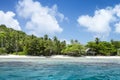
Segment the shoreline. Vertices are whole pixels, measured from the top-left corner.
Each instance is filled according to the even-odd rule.
[[[120,56],[85,56],[77,57],[64,55],[59,55],[45,56],[33,56],[19,55],[0,55],[0,58],[47,58],[45,59],[50,58],[77,58],[75,59],[80,58],[93,59],[120,59]]]
[[[28,56],[14,55],[1,55],[0,58],[0,62],[28,62],[43,63],[51,64],[58,63],[65,63],[63,62],[70,63],[96,63],[94,64],[99,63],[115,63],[120,64],[120,56],[89,56],[75,57],[68,56],[62,55],[55,55],[50,57],[40,56]]]

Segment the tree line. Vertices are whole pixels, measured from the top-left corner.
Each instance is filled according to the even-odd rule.
[[[37,37],[34,35],[28,35],[24,32],[15,30],[11,28],[8,28],[4,25],[0,25],[0,53],[1,55],[8,54],[25,55],[39,56],[43,56],[60,55],[64,55],[77,56],[92,55],[92,54],[88,52],[91,51],[95,53],[94,55],[119,55],[120,41],[116,41],[112,40],[110,42],[104,41],[100,41],[100,39],[98,38],[95,39],[95,41],[91,41],[89,42],[85,45],[79,44],[81,43],[77,40],[71,40],[71,42],[70,44],[66,44],[66,41],[60,41],[55,35],[53,38],[49,38],[49,36],[47,34],[42,37]],[[85,51],[89,48],[91,50],[87,51]]]

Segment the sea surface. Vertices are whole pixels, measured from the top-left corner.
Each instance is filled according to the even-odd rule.
[[[70,61],[58,60],[60,61],[54,60],[49,60],[51,61],[46,60],[42,61],[43,60],[39,60],[35,61],[4,61],[0,61],[0,80],[120,80],[120,63],[114,62],[98,62],[100,63],[94,62],[84,62]]]

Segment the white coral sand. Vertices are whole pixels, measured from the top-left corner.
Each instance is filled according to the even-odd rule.
[[[120,59],[120,56],[85,56],[79,57],[75,57],[64,55],[54,55],[49,57],[41,56],[33,56],[19,55],[0,55],[0,58],[81,58],[94,59]]]
[[[49,57],[48,55],[48,57],[42,56],[27,56],[21,55],[23,56],[19,55],[0,55],[0,62],[5,61],[15,61],[30,62],[39,62],[48,63],[63,62],[61,63],[66,62],[77,62],[92,63],[102,63],[100,62],[105,63],[119,63],[120,65],[120,56],[89,56],[75,57],[68,56],[62,55],[54,55]]]

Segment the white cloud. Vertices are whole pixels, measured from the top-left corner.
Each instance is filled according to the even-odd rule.
[[[114,13],[117,18],[117,19],[114,25],[115,27],[115,31],[116,33],[120,33],[120,4],[118,5],[116,5],[114,9],[113,8]]]
[[[53,34],[57,32],[58,32],[58,33],[63,31],[64,30],[60,27],[59,22],[57,19],[59,18],[61,22],[64,18],[65,18],[63,14],[59,12],[58,13],[57,6],[58,5],[55,5],[51,8],[47,7],[47,6],[45,7],[40,4],[40,2],[31,0],[20,0],[18,3],[17,7],[17,11],[18,15],[26,19],[27,20],[26,25],[26,29],[28,33],[37,35],[37,36],[45,34]]]
[[[93,17],[86,15],[80,16],[78,20],[79,24],[82,26],[86,27],[88,30],[89,31],[95,33],[97,33],[97,35],[100,34],[100,35],[104,34],[102,35],[107,34],[111,31],[110,24],[110,22],[114,20],[114,15],[113,17],[112,13],[110,9],[102,9],[100,10],[96,10],[94,16]]]
[[[14,13],[10,11],[6,12],[6,13],[2,11],[0,11],[0,24],[3,24],[10,28],[12,28],[16,30],[21,30],[21,28],[18,21],[13,17],[15,17],[15,13]]]
[[[77,20],[80,25],[81,26],[82,26],[86,28],[87,28],[87,30],[95,34],[95,36],[101,37],[105,37],[109,36],[109,32],[110,33],[112,28],[116,28],[116,32],[119,32],[120,34],[120,27],[117,26],[119,26],[120,14],[120,5],[116,5],[116,6],[112,8],[113,7],[108,7],[104,9],[102,9],[96,10],[93,16],[85,15],[79,16],[78,20]],[[111,24],[114,25],[116,26],[111,26]]]
[[[65,19],[67,18],[62,14],[63,13],[58,12],[57,5],[53,5],[53,7],[51,8],[49,8],[49,14],[56,17],[56,19],[57,17],[60,22],[61,22]]]
[[[120,3],[118,6],[117,4],[113,10],[114,14],[116,14],[119,18],[120,16]]]
[[[120,22],[118,23],[116,23],[115,26],[115,32],[120,33]]]

